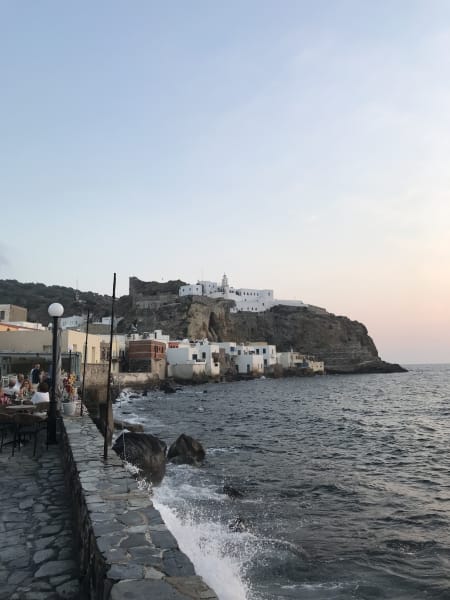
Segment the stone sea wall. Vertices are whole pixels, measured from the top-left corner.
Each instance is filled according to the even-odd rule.
[[[195,572],[192,563],[180,550],[176,540],[168,530],[157,510],[153,507],[149,491],[128,474],[118,456],[110,448],[107,461],[103,461],[103,439],[90,417],[64,418],[62,437],[66,487],[72,501],[76,531],[74,533],[80,554],[82,597],[94,600],[113,600],[151,598],[155,600],[186,600],[190,599],[217,600],[217,596]]]

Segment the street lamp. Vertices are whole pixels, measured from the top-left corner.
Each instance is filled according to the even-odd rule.
[[[52,369],[51,388],[50,401],[48,415],[48,443],[56,443],[56,389],[57,389],[59,373],[56,364],[57,360],[58,340],[58,319],[64,314],[64,307],[59,303],[52,303],[48,308],[48,315],[53,318],[52,335]]]

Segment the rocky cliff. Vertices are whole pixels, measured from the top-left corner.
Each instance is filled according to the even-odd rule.
[[[134,277],[130,277],[130,296],[121,296],[116,305],[116,315],[124,317],[118,327],[119,332],[128,332],[135,326],[140,333],[160,329],[172,338],[207,339],[214,341],[266,341],[276,345],[278,350],[285,351],[291,349],[323,359],[328,373],[381,372],[402,371],[401,367],[384,362],[379,357],[374,343],[363,324],[313,307],[304,308],[277,306],[264,313],[230,313],[233,302],[199,297],[178,297],[178,288],[184,283],[178,280],[162,283],[141,281]],[[92,315],[99,318],[110,314],[111,297],[90,292],[81,292],[60,286],[48,286],[38,283],[20,283],[14,280],[0,280],[0,303],[11,303],[28,308],[30,320],[48,323],[47,307],[51,302],[58,301],[64,305],[66,316],[86,313],[88,308]]]
[[[405,370],[398,365],[387,363],[380,359],[375,345],[363,324],[345,317],[310,308],[291,307],[279,305],[264,313],[229,313],[233,303],[225,300],[217,300],[201,297],[188,297],[180,298],[174,295],[169,300],[160,304],[152,304],[150,308],[134,309],[134,321],[140,332],[160,329],[174,338],[202,339],[207,338],[212,341],[235,341],[239,342],[264,341],[276,345],[279,351],[295,350],[305,354],[313,355],[324,361],[327,373],[395,372]],[[123,331],[130,323],[128,318],[120,325]]]
[[[308,308],[289,307],[278,305],[265,313],[244,315],[240,313],[231,317],[241,340],[248,339],[253,340],[262,339],[276,345],[278,351],[296,350],[302,353],[313,355],[324,361],[327,373],[397,372],[405,370],[398,365],[381,361],[374,343],[363,324],[343,316],[337,316],[331,313],[315,311]]]

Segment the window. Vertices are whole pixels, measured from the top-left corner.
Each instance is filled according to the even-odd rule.
[[[266,354],[266,350],[264,347],[263,352],[263,354]]]
[[[1,311],[0,312],[0,320],[4,320],[5,318],[5,311],[3,310]]]
[[[206,352],[202,352],[202,359],[205,360],[206,358]]]
[[[198,355],[197,354],[193,354],[192,356],[192,360],[198,361],[197,360]]]

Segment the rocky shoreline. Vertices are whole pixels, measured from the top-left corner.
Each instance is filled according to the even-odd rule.
[[[336,368],[330,367],[326,367],[326,373],[330,375],[342,375],[377,374],[402,373],[409,371],[407,369],[396,363],[390,363],[380,360],[364,364],[364,363],[353,366]]]
[[[316,373],[306,369],[287,369],[281,370],[275,373],[269,373],[263,377],[271,378],[275,379],[291,377],[320,377],[326,375],[347,375],[403,373],[409,371],[399,364],[386,362],[379,359],[363,363],[359,363],[350,365],[326,366],[324,374]],[[143,383],[134,383],[131,387],[137,391],[146,393],[151,390],[158,390],[168,393],[173,393],[185,387],[224,382],[230,383],[240,381],[248,381],[261,378],[261,376],[231,374],[223,375],[220,380],[206,377],[196,378],[189,380],[184,380],[173,378],[162,380],[154,380]],[[117,398],[124,386],[115,383],[112,387],[112,392],[113,398]]]

